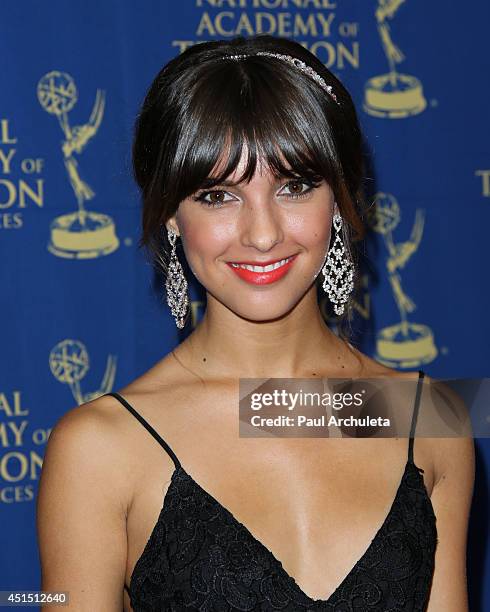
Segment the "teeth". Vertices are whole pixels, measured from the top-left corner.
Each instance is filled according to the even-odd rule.
[[[246,269],[250,271],[262,273],[265,272],[269,272],[273,270],[277,269],[287,263],[292,258],[287,258],[275,263],[265,266],[251,265],[243,264],[239,264],[231,263],[232,267],[237,268],[241,268]]]

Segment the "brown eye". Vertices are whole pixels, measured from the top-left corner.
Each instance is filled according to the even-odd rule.
[[[224,201],[224,192],[220,191],[214,191],[209,194],[210,198],[209,201],[215,203],[215,202],[219,202],[220,203]]]
[[[302,185],[304,184],[299,181],[296,181],[289,183],[289,188],[291,193],[298,194],[302,193],[303,189]]]
[[[280,195],[284,195],[290,198],[295,199],[305,197],[315,188],[319,186],[319,185],[311,183],[311,182],[305,179],[293,179],[285,184],[283,188],[287,190],[279,192]]]
[[[205,205],[209,207],[213,207],[218,208],[225,204],[234,200],[234,198],[226,199],[226,195],[228,192],[221,190],[210,190],[199,193],[201,194],[194,197],[194,200],[198,201]]]

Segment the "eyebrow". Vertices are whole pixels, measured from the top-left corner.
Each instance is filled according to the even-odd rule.
[[[218,181],[217,178],[209,177],[202,182],[201,188],[207,188],[219,185],[222,186],[230,187],[238,185],[238,182],[236,182],[228,180]]]
[[[239,181],[235,181],[227,180],[219,181],[217,177],[207,177],[202,183],[200,189],[204,189],[217,186],[232,187],[239,185],[240,183]],[[278,177],[278,180],[286,179],[288,178],[292,180],[290,176],[285,175]],[[298,174],[298,179],[300,176]]]

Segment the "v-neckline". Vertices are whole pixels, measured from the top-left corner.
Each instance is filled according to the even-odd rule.
[[[399,484],[390,507],[381,524],[370,541],[367,547],[358,560],[327,599],[315,599],[307,594],[292,575],[287,572],[282,563],[276,556],[260,539],[255,536],[247,526],[237,519],[231,511],[208,491],[201,486],[180,464],[175,467],[171,475],[170,482],[165,493],[161,510],[159,516],[140,557],[135,564],[130,578],[129,587],[130,592],[136,571],[142,559],[145,554],[165,510],[170,492],[175,485],[175,481],[178,475],[183,475],[202,491],[210,500],[229,515],[234,523],[238,525],[254,543],[258,547],[265,552],[274,565],[278,567],[284,578],[294,590],[307,600],[310,605],[325,605],[329,604],[351,576],[359,564],[365,559],[373,545],[387,524],[400,495],[409,467],[413,467],[421,478],[421,468],[417,467],[413,461],[407,459]],[[425,483],[422,484],[426,492]],[[430,498],[427,494],[430,503]]]

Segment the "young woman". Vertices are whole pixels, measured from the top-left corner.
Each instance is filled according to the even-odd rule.
[[[340,322],[348,316],[356,268],[355,242],[363,236],[361,133],[352,99],[340,81],[300,44],[268,36],[198,44],[168,63],[154,79],[137,121],[133,151],[135,175],[143,195],[143,233],[141,242],[167,273],[167,297],[179,329],[190,312],[182,255],[208,295],[205,315],[187,339],[142,376],[124,388],[66,412],[53,429],[45,456],[38,500],[38,527],[44,590],[68,590],[71,610],[110,611],[270,611],[346,610],[460,612],[467,610],[465,570],[466,531],[473,483],[473,446],[471,438],[413,438],[417,417],[427,407],[419,394],[424,373],[393,371],[353,348],[343,328],[337,336],[327,326],[318,306],[316,279],[324,286]],[[239,378],[352,378],[386,376],[418,381],[417,393],[410,405],[411,438],[373,438],[239,437],[237,401]],[[177,254],[177,236],[184,252]]]

